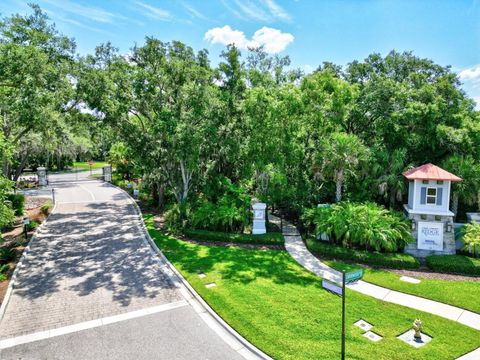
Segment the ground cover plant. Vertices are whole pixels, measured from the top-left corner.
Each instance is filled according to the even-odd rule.
[[[390,253],[372,252],[345,248],[332,244],[317,240],[311,237],[308,237],[304,240],[307,247],[311,252],[323,258],[332,259],[345,260],[353,262],[357,262],[367,264],[371,266],[383,267],[397,269],[415,269],[419,268],[420,264],[414,257],[408,254],[400,253]]]
[[[193,230],[187,229],[182,232],[189,238],[201,241],[210,241],[227,242],[249,244],[278,245],[284,245],[284,240],[283,235],[279,232],[269,233],[256,235],[240,233],[231,233],[217,232],[205,230]]]
[[[435,271],[449,273],[453,273],[480,276],[480,259],[461,255],[445,255],[443,256],[430,256],[426,258],[427,266],[431,269]]]
[[[279,250],[250,250],[238,248],[210,247],[188,243],[163,234],[153,228],[152,216],[146,216],[147,227],[156,244],[199,293],[220,316],[250,341],[274,358],[283,359],[308,359],[317,358],[334,359],[340,357],[340,298],[321,289],[320,279],[297,265],[287,252]],[[347,290],[347,359],[379,359],[390,360],[411,358],[432,359],[453,359],[480,346],[480,339],[477,331],[445,319],[376,300]],[[425,324],[425,331],[435,339],[429,345],[417,350],[396,339],[397,335],[411,327],[411,322],[419,316]],[[385,338],[376,345],[361,336],[362,332],[352,324],[361,317],[375,325],[374,330]],[[213,281],[218,285],[208,290],[204,285]],[[202,272],[207,276],[202,279],[197,275]],[[457,341],[457,337],[462,337],[462,342]]]
[[[314,234],[327,234],[333,243],[350,248],[354,247],[369,250],[393,252],[403,248],[405,245],[413,240],[410,230],[409,222],[402,215],[388,210],[374,203],[364,203],[360,204],[348,202],[341,202],[327,207],[307,209],[303,216],[303,222],[310,227],[314,227]]]
[[[476,223],[477,222],[473,222],[463,226],[461,232],[463,236],[462,239],[465,244],[464,250],[468,252],[473,256],[480,257],[480,224]]]

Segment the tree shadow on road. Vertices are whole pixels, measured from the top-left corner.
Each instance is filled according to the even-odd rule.
[[[63,205],[63,211],[53,213],[33,243],[15,282],[15,293],[29,299],[48,297],[57,292],[67,290],[83,297],[101,290],[110,291],[112,300],[122,306],[127,306],[134,300],[141,298],[154,298],[158,296],[167,296],[163,290],[175,288],[173,284],[161,270],[149,247],[144,241],[136,211],[132,204],[115,202],[82,204],[79,212],[79,204]],[[72,206],[72,211],[68,211],[68,206]]]

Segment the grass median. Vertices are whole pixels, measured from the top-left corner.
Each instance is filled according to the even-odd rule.
[[[204,246],[185,242],[163,234],[153,228],[153,218],[146,215],[146,222],[151,236],[162,251],[197,291],[219,315],[248,340],[273,357],[280,359],[338,359],[340,352],[340,340],[341,298],[322,290],[320,279],[299,266],[285,250],[257,250],[228,247]],[[457,323],[435,316],[377,300],[351,291],[347,291],[347,314],[346,339],[348,359],[453,359],[480,346],[479,332]],[[395,338],[401,333],[411,328],[412,321],[419,316],[425,324],[425,332],[435,339],[422,349],[415,349]],[[378,343],[374,343],[362,336],[362,331],[352,324],[361,318],[375,325],[373,330],[385,338]],[[206,288],[206,283],[216,283],[216,287]],[[198,277],[199,272],[206,274],[204,278]]]

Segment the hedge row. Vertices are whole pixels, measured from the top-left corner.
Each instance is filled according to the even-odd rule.
[[[241,243],[248,244],[277,245],[284,245],[284,240],[282,233],[269,233],[258,235],[247,234],[218,232],[205,230],[193,230],[189,229],[184,231],[184,234],[188,237],[195,240],[204,241]]]
[[[318,241],[311,238],[309,238],[305,241],[307,246],[312,252],[325,257],[340,260],[347,260],[355,262],[362,263],[374,266],[397,269],[417,269],[420,265],[417,259],[410,255],[401,253],[391,253],[369,252],[345,248],[335,245]]]
[[[477,259],[465,256],[459,255],[439,255],[435,256],[430,256],[426,258],[427,265],[430,269],[438,272],[449,273],[465,274],[470,275],[480,275],[480,259]]]

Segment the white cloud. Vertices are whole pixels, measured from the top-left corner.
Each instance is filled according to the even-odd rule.
[[[271,23],[277,20],[291,22],[291,15],[279,5],[277,4],[276,0],[232,0],[230,3],[225,0],[221,0],[222,4],[233,14],[237,17],[243,20],[247,20],[267,22]]]
[[[182,3],[182,6],[195,18],[206,19],[208,18],[189,4],[187,3]]]
[[[233,44],[241,49],[245,49],[249,47],[255,47],[264,46],[265,51],[268,53],[277,53],[282,51],[294,40],[294,36],[288,33],[284,33],[277,29],[267,27],[263,27],[255,32],[251,39],[248,39],[242,31],[233,29],[228,24],[221,28],[219,27],[208,30],[203,38],[213,44],[221,44],[226,45]]]
[[[141,10],[142,14],[150,18],[160,20],[169,20],[170,18],[170,13],[166,10],[156,7],[150,5],[136,0],[135,4],[137,4],[140,8],[140,12]]]
[[[233,30],[229,25],[225,25],[224,27],[220,28],[219,27],[208,30],[205,34],[204,39],[208,41],[213,44],[221,44],[226,45],[235,44],[236,47],[241,48],[247,48],[248,41],[245,35],[242,31],[237,30]]]
[[[118,18],[124,18],[118,15],[107,11],[100,8],[93,7],[80,5],[70,1],[62,0],[64,1],[52,0],[45,0],[43,1],[66,12],[98,22],[105,23],[112,23]]]
[[[262,28],[256,31],[252,37],[251,46],[257,47],[258,46],[264,46],[266,53],[277,53],[282,51],[294,40],[294,36],[289,33],[284,33],[277,29],[270,28],[266,27],[262,27]]]
[[[235,3],[242,12],[249,18],[262,21],[269,21],[271,20],[268,14],[262,9],[249,1],[239,0],[235,0]]]
[[[459,79],[463,82],[462,87],[469,97],[473,99],[476,103],[476,109],[480,111],[480,65],[476,65],[465,69],[459,72],[458,75]]]
[[[289,14],[280,6],[274,1],[276,0],[263,0],[263,2],[269,10],[272,15],[276,18],[286,21],[291,21],[291,18]]]
[[[460,80],[465,81],[467,81],[480,82],[480,65],[478,66],[477,66],[465,69],[459,72],[458,77],[459,75]]]

